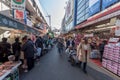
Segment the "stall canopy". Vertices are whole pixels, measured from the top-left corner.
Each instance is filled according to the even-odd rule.
[[[1,14],[0,15],[0,27],[13,28],[14,29],[25,30],[25,28],[24,24],[21,23],[11,18],[5,16]]]

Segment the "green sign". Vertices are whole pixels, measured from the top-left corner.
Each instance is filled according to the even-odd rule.
[[[14,3],[18,4],[22,4],[26,1],[24,0],[13,0],[14,2]]]
[[[26,0],[11,0],[11,8],[14,9],[21,10],[25,10]]]
[[[0,27],[6,27],[15,29],[24,30],[25,29],[24,24],[21,23],[16,21],[17,20],[14,20],[1,14],[0,15]]]

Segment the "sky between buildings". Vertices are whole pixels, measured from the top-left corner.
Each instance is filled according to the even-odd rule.
[[[47,13],[51,15],[51,21],[52,19],[51,24],[53,29],[54,27],[58,29],[62,28],[61,27],[61,22],[63,18],[65,13],[65,9],[64,8],[66,5],[65,4],[67,0],[40,0],[40,2],[44,11],[44,12],[47,17]],[[47,20],[49,19],[47,18],[46,18]]]

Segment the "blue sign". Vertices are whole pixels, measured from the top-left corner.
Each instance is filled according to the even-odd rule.
[[[102,10],[103,10],[113,4],[117,2],[119,0],[102,0]]]
[[[91,16],[99,12],[100,10],[100,6],[101,0],[89,0],[89,15]]]

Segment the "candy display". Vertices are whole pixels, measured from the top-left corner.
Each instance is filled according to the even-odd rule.
[[[105,46],[103,58],[103,62],[102,63],[103,67],[117,75],[120,76],[120,45],[117,45],[120,43],[112,43],[114,44],[109,44]]]

